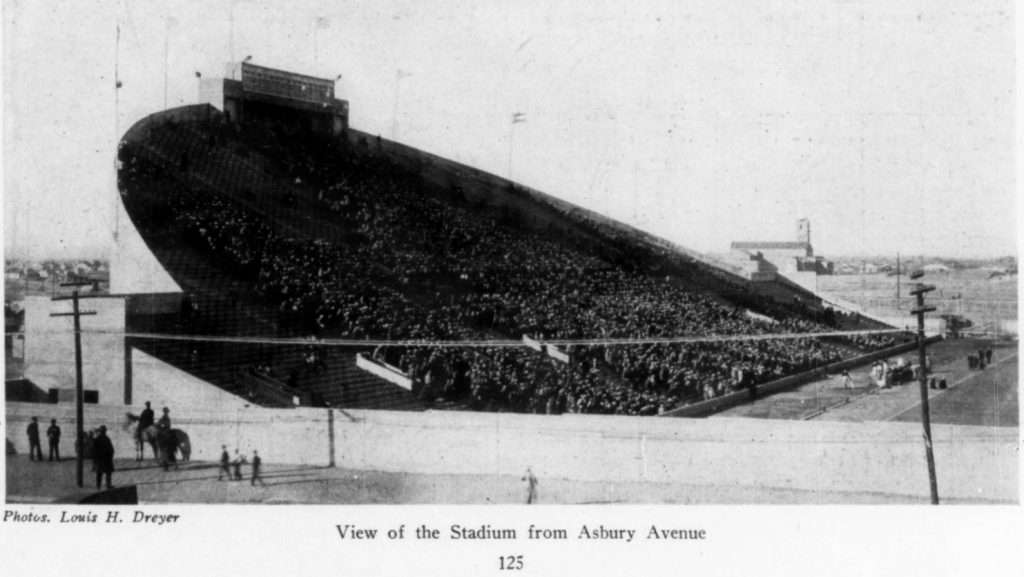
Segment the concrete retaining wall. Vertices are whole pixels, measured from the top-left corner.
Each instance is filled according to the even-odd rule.
[[[222,443],[250,454],[256,448],[267,462],[295,464],[325,465],[329,463],[328,418],[326,410],[306,409],[266,409],[242,404],[236,407],[211,409],[182,409],[180,403],[168,404],[173,426],[186,432],[191,439],[193,460],[218,460]],[[51,418],[56,418],[62,429],[62,453],[69,456],[74,455],[74,403],[58,404],[7,403],[6,435],[19,453],[27,453],[28,448],[25,430],[32,415],[38,416],[43,430]],[[131,408],[85,405],[85,426],[87,430],[106,425],[115,449],[115,458],[126,458],[134,455],[134,442],[131,434],[121,429],[125,413]],[[160,404],[154,404],[155,412],[160,415]],[[147,447],[147,457],[152,455]]]
[[[729,419],[697,420],[577,415],[549,416],[492,413],[355,411],[333,410],[334,454],[338,466],[351,469],[432,474],[519,475],[529,466],[539,477],[594,481],[650,482],[813,491],[885,493],[927,499],[929,491],[919,423],[852,423]],[[223,443],[249,453],[256,448],[268,463],[328,465],[331,453],[329,409],[280,410],[252,408],[231,412],[180,414],[172,409],[175,426],[186,430],[192,438],[195,459],[215,460]],[[1017,429],[936,425],[932,426],[940,493],[943,498],[1018,501]],[[58,418],[67,433],[73,430],[71,408],[11,402],[8,406],[7,436],[21,453],[27,450],[25,428],[31,414]],[[87,425],[119,423],[121,414],[113,408],[87,407]],[[118,456],[134,454],[130,436],[115,426],[111,433]]]
[[[66,313],[72,310],[71,301],[52,301],[49,296],[29,296],[24,299],[25,317],[25,376],[44,390],[52,388],[75,390],[75,357],[73,319],[65,316],[53,317],[51,313]],[[95,311],[95,315],[81,316],[82,333],[81,337],[84,389],[97,391],[102,404],[124,403],[124,338],[118,334],[124,330],[125,304],[123,299],[105,298],[101,299],[81,299],[80,311]],[[110,333],[97,333],[88,331],[110,331]]]

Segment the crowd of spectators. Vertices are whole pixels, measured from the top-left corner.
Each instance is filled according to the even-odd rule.
[[[833,316],[800,314],[800,307],[774,304],[734,288],[719,295],[696,291],[669,275],[657,276],[609,261],[598,251],[579,248],[524,226],[506,214],[426,192],[416,175],[386,155],[369,149],[250,127],[245,136],[290,181],[294,181],[338,226],[353,233],[342,243],[290,234],[226,195],[193,193],[177,196],[176,221],[190,242],[228,262],[233,274],[253,282],[257,293],[278,309],[282,321],[318,336],[362,340],[482,341],[516,339],[525,334],[541,341],[591,341],[566,347],[571,362],[559,361],[525,347],[388,346],[378,348],[374,355],[411,375],[423,400],[450,399],[479,409],[550,413],[653,414],[840,360],[842,349],[817,338],[800,338],[798,334],[828,330],[839,323]],[[669,339],[689,336],[693,341],[650,344],[601,344],[600,339]],[[886,345],[884,338],[859,336],[848,343],[865,349]],[[776,320],[772,324],[745,314],[755,307]],[[790,334],[789,338],[756,338],[777,333]]]

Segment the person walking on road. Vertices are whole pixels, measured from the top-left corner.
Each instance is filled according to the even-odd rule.
[[[95,438],[93,448],[94,468],[96,472],[96,487],[100,490],[102,478],[106,476],[106,488],[109,489],[113,488],[111,481],[112,473],[114,470],[114,448],[109,438],[106,434],[107,430],[105,426],[100,426],[97,437]]]
[[[242,466],[246,461],[245,457],[239,453],[236,448],[235,457],[232,462],[233,468],[233,480],[237,481],[241,481],[243,478],[241,471]]]
[[[41,462],[43,458],[41,449],[39,428],[38,423],[38,418],[33,416],[26,430],[29,442],[29,453],[30,461],[36,461]]]
[[[226,476],[229,481],[232,479],[232,473],[230,467],[230,456],[226,447],[226,445],[222,445],[222,453],[220,459],[220,468],[218,476],[218,481],[220,481]]]
[[[261,460],[256,449],[253,452],[251,478],[251,485],[254,486],[258,481],[261,486],[266,486],[266,484],[260,476]]]
[[[61,430],[57,424],[55,419],[51,419],[51,424],[47,430],[48,443],[49,447],[49,461],[56,459],[57,463],[61,461],[59,449]]]

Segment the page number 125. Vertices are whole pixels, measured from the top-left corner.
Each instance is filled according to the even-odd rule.
[[[503,556],[499,557],[499,570],[522,570],[523,566],[523,555],[518,555],[514,556],[508,555],[510,556]]]

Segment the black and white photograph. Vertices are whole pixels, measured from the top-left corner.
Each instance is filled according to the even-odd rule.
[[[85,559],[166,549],[181,571],[288,571],[297,557],[355,574],[616,573],[645,566],[794,573],[867,574],[895,562],[956,573],[1015,574],[1010,545],[1023,527],[1020,511],[1016,4],[1009,0],[705,0],[610,2],[168,0],[14,1],[3,3],[3,233],[5,268],[3,541],[37,552],[50,540],[109,543],[106,553],[84,546]],[[794,542],[804,542],[817,561],[796,564]],[[72,558],[49,562],[73,571]]]

